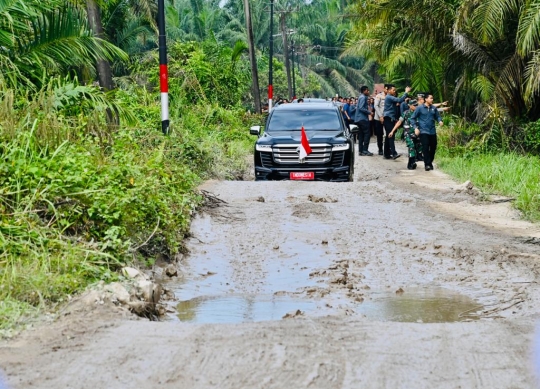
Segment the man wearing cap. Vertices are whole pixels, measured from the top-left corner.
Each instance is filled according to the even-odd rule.
[[[437,121],[441,127],[443,124],[440,114],[437,108],[433,106],[433,95],[428,92],[425,96],[425,102],[417,107],[410,119],[411,122],[415,128],[419,129],[420,136],[420,140],[422,144],[425,170],[428,171],[433,170],[433,162],[437,146],[437,137],[435,125]]]
[[[389,84],[387,90],[387,94],[385,98],[383,115],[384,117],[383,123],[386,135],[384,146],[384,159],[395,159],[400,156],[395,149],[394,137],[389,137],[389,135],[392,131],[396,122],[395,117],[395,111],[396,103],[402,103],[407,97],[408,93],[412,89],[408,85],[405,89],[405,93],[399,98],[395,97],[396,93],[395,85]]]
[[[402,124],[403,126],[403,130],[404,138],[408,148],[408,154],[409,158],[407,168],[410,170],[414,170],[417,166],[416,162],[418,159],[420,145],[418,141],[419,130],[414,128],[410,120],[418,104],[417,100],[410,100],[408,103],[408,109],[402,113],[400,118],[389,135],[389,137],[393,137]]]

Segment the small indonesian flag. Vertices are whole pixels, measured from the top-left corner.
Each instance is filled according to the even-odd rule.
[[[301,140],[299,158],[302,159],[306,158],[312,151],[308,141],[304,126],[302,126],[301,129]]]

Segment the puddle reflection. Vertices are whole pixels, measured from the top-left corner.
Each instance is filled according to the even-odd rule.
[[[435,323],[467,321],[480,319],[479,313],[483,307],[469,297],[441,288],[431,288],[427,289],[419,288],[407,289],[402,293],[397,294],[393,292],[372,294],[372,299],[366,300],[356,310],[370,319],[385,321],[408,322]]]

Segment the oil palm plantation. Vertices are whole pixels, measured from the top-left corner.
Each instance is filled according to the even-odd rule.
[[[354,16],[355,27],[345,53],[351,55],[362,55],[376,60],[380,65],[380,72],[386,80],[412,84],[415,90],[432,90],[438,99],[454,99],[455,113],[460,112],[481,121],[494,112],[509,118],[519,118],[525,116],[534,119],[539,117],[540,45],[540,0],[444,0],[436,2],[425,0],[413,2],[402,0],[378,0],[370,2],[353,4],[350,9]]]
[[[1,80],[7,87],[22,87],[36,89],[43,85],[47,77],[57,75],[64,75],[95,62],[99,59],[106,59],[110,60],[123,56],[122,51],[112,44],[94,35],[88,26],[84,13],[66,1],[60,0],[50,0],[45,2],[37,0],[0,0],[0,44],[2,48],[0,52]]]
[[[527,116],[531,119],[540,119],[540,0],[487,0],[480,3],[470,0],[464,0],[456,16],[452,35],[454,47],[469,60],[466,72],[463,77],[478,93],[482,108],[481,113],[484,118],[496,107],[500,107],[505,115],[513,119]]]

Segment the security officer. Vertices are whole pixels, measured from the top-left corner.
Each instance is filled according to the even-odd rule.
[[[416,161],[418,160],[420,148],[421,146],[418,137],[420,133],[418,129],[415,129],[410,120],[418,104],[417,100],[410,100],[408,103],[408,109],[401,114],[400,118],[389,135],[389,137],[393,137],[402,124],[403,129],[404,139],[408,148],[408,156],[409,158],[407,168],[410,170],[414,170],[417,166]]]

